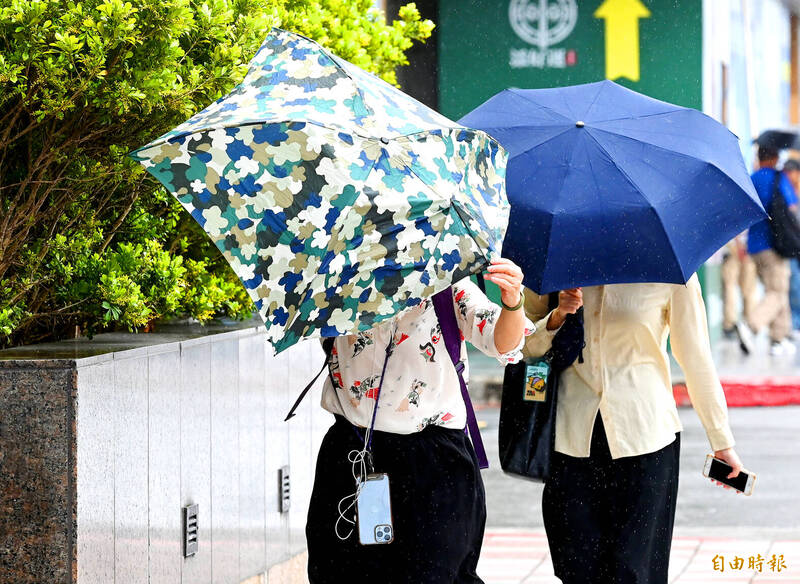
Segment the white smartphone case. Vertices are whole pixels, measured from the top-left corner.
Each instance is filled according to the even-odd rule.
[[[357,520],[360,544],[366,545],[387,544],[393,542],[394,536],[392,521],[389,482],[388,474],[369,474],[360,491],[357,503]]]

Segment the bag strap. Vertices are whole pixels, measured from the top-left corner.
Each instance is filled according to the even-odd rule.
[[[782,171],[775,169],[771,192],[771,197],[779,196],[783,197],[783,193],[781,189],[781,183]]]
[[[474,409],[463,374],[465,366],[460,358],[461,348],[461,337],[453,304],[452,287],[434,295],[432,299],[435,312],[440,324],[443,339],[449,355],[455,367],[459,381],[461,392],[466,408],[468,430],[481,469],[489,468],[489,464],[478,426]]]
[[[322,367],[316,375],[307,385],[302,391],[297,399],[291,408],[284,421],[287,421],[296,415],[295,413],[300,404],[321,375],[325,370],[328,367],[333,348],[334,341],[333,337],[324,338],[322,345],[325,352],[325,359]]]

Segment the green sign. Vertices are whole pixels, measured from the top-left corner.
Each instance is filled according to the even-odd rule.
[[[571,85],[609,79],[650,96],[684,106],[702,109],[702,0],[522,0],[439,0],[439,109],[445,115],[456,120],[496,93],[508,87],[537,88]]]
[[[458,119],[498,92],[509,87],[536,88],[564,86],[610,79],[630,88],[658,99],[702,110],[702,0],[525,0],[439,0],[439,109],[447,117]],[[707,266],[698,272],[708,304],[719,304],[719,266]],[[711,321],[712,337],[718,335],[719,318]]]

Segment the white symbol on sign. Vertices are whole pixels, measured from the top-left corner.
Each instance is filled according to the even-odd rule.
[[[578,11],[576,0],[511,0],[509,4],[509,20],[512,28],[517,35],[526,42],[544,49],[560,42],[569,36],[573,30],[577,21]]]

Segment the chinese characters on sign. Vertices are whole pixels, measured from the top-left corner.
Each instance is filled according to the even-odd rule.
[[[751,570],[761,572],[765,570],[765,563],[770,571],[777,572],[781,572],[787,570],[787,568],[783,554],[773,554],[767,562],[760,554],[753,556],[749,556],[747,564],[747,570]],[[719,554],[712,557],[713,567],[714,571],[724,572],[726,569],[739,571],[743,570],[745,565],[744,558],[736,556],[726,564],[725,557]]]
[[[532,48],[523,48],[519,49],[510,49],[509,65],[512,69],[527,68],[563,68],[569,66],[574,66],[577,62],[577,54],[575,50],[571,49],[550,49],[543,51]]]

